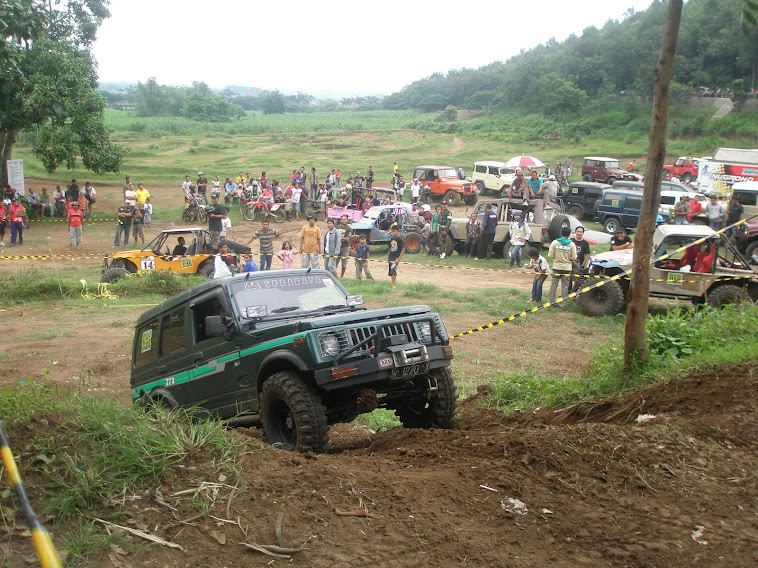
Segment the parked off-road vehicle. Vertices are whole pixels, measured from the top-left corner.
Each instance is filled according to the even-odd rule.
[[[210,248],[208,231],[197,227],[171,229],[162,231],[151,241],[141,249],[119,251],[114,254],[112,259],[104,259],[101,282],[108,283],[139,271],[168,271],[180,274],[196,274],[212,277],[214,269],[214,257],[217,251]],[[251,252],[250,247],[233,241],[221,240],[219,244],[227,244],[230,252],[237,254],[246,254]],[[178,243],[178,237],[184,237],[187,250],[183,255],[173,255],[174,249]]]
[[[571,183],[568,187],[564,188],[561,197],[566,213],[575,217],[580,220],[586,217],[592,218],[594,214],[594,207],[596,202],[602,198],[603,190],[612,188],[608,184],[580,181]]]
[[[758,265],[758,222],[746,222],[738,227],[737,232],[738,233],[736,245],[741,252],[745,254],[746,258],[751,265]]]
[[[421,249],[421,228],[416,225],[411,215],[412,205],[405,203],[394,203],[396,204],[374,206],[367,210],[358,222],[349,224],[354,231],[350,241],[351,256],[355,254],[355,247],[359,242],[362,235],[366,236],[368,244],[389,244],[391,239],[390,226],[390,215],[395,215],[395,222],[399,224],[400,234],[405,246],[406,253],[413,254],[419,253]]]
[[[510,244],[509,233],[509,227],[512,220],[512,210],[520,210],[525,215],[532,233],[532,239],[529,244],[538,248],[543,245],[548,245],[553,240],[560,237],[562,226],[569,226],[572,231],[581,224],[575,217],[562,214],[559,206],[555,204],[544,206],[543,199],[531,200],[528,205],[524,205],[523,199],[514,199],[503,198],[479,200],[472,211],[466,210],[466,218],[453,218],[448,234],[444,253],[449,257],[454,251],[463,254],[466,237],[466,224],[469,220],[470,214],[475,213],[481,222],[483,217],[486,203],[491,203],[493,212],[497,215],[497,224],[495,236],[493,243],[493,253],[497,256],[503,256]]]
[[[486,191],[490,191],[499,196],[508,189],[515,178],[515,168],[505,166],[505,162],[491,161],[477,161],[474,165],[474,169],[471,178],[480,196],[484,195]]]
[[[669,180],[675,177],[679,178],[683,183],[687,183],[698,178],[699,168],[700,163],[704,159],[691,157],[679,157],[674,164],[663,166],[663,173],[664,179]]]
[[[267,442],[284,450],[324,452],[327,448],[330,424],[351,421],[360,414],[379,408],[392,409],[406,428],[450,428],[456,411],[456,387],[449,367],[453,355],[442,319],[426,305],[367,310],[362,307],[363,297],[351,294],[326,270],[286,270],[251,273],[216,279],[193,286],[141,315],[135,327],[130,382],[132,400],[147,407],[192,408],[192,413],[224,420],[230,425],[261,425]]]
[[[418,179],[422,185],[428,187],[431,193],[432,198],[437,197],[441,198],[446,201],[450,205],[457,205],[462,200],[468,205],[473,205],[478,199],[477,189],[471,181],[461,180],[458,176],[457,170],[451,166],[417,166],[414,171],[413,177]]]
[[[620,169],[618,159],[603,157],[585,157],[583,163],[581,172],[583,181],[593,181],[606,183],[612,185],[614,181],[621,179],[628,179],[630,176],[624,170]]]
[[[655,261],[650,268],[650,296],[681,300],[689,300],[695,304],[706,303],[715,307],[728,303],[758,300],[758,274],[736,248],[723,234],[716,234],[710,227],[699,225],[664,225],[658,227],[654,235],[653,259],[670,253],[670,258]],[[595,316],[616,314],[622,311],[629,288],[629,279],[624,278],[612,281],[578,296],[584,313]],[[592,258],[590,276],[611,277],[632,269],[633,248],[597,254]],[[703,244],[691,246],[680,253],[674,251],[701,238],[707,239]]]

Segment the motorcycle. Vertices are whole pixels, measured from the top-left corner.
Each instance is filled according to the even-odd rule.
[[[207,205],[203,196],[198,193],[193,193],[186,204],[182,214],[182,220],[187,222],[191,221],[195,222],[204,223],[207,218]]]
[[[273,203],[267,203],[261,199],[253,197],[253,192],[245,189],[243,193],[243,197],[240,203],[240,212],[244,219],[250,221],[254,221],[257,219],[265,220],[271,218],[277,223],[283,223],[286,217],[284,203],[275,202]]]

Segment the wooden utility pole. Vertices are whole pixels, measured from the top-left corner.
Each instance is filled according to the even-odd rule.
[[[674,60],[683,4],[683,0],[669,0],[660,55],[654,73],[654,88],[653,109],[642,204],[634,244],[633,264],[630,284],[624,340],[624,366],[628,373],[635,361],[646,361],[650,355],[646,337],[646,323],[649,299],[649,270],[651,257],[653,236],[660,202],[660,190],[665,160],[670,88]]]

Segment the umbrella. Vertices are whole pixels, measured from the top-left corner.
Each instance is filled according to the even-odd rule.
[[[535,168],[544,167],[544,164],[538,159],[534,157],[530,156],[523,155],[512,158],[506,162],[505,167],[528,167]]]

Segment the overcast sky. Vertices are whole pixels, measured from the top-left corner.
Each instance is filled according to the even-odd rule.
[[[111,0],[111,17],[102,24],[94,50],[101,82],[143,82],[153,76],[160,84],[187,85],[199,80],[215,88],[238,85],[292,93],[300,91],[319,96],[389,94],[418,79],[451,69],[474,68],[496,61],[502,61],[524,49],[529,49],[554,37],[558,42],[591,26],[601,27],[610,19],[621,19],[628,8],[644,10],[652,0],[534,0],[521,2],[489,0],[447,1],[387,0],[383,2],[288,0],[213,0],[206,2],[163,0]]]

